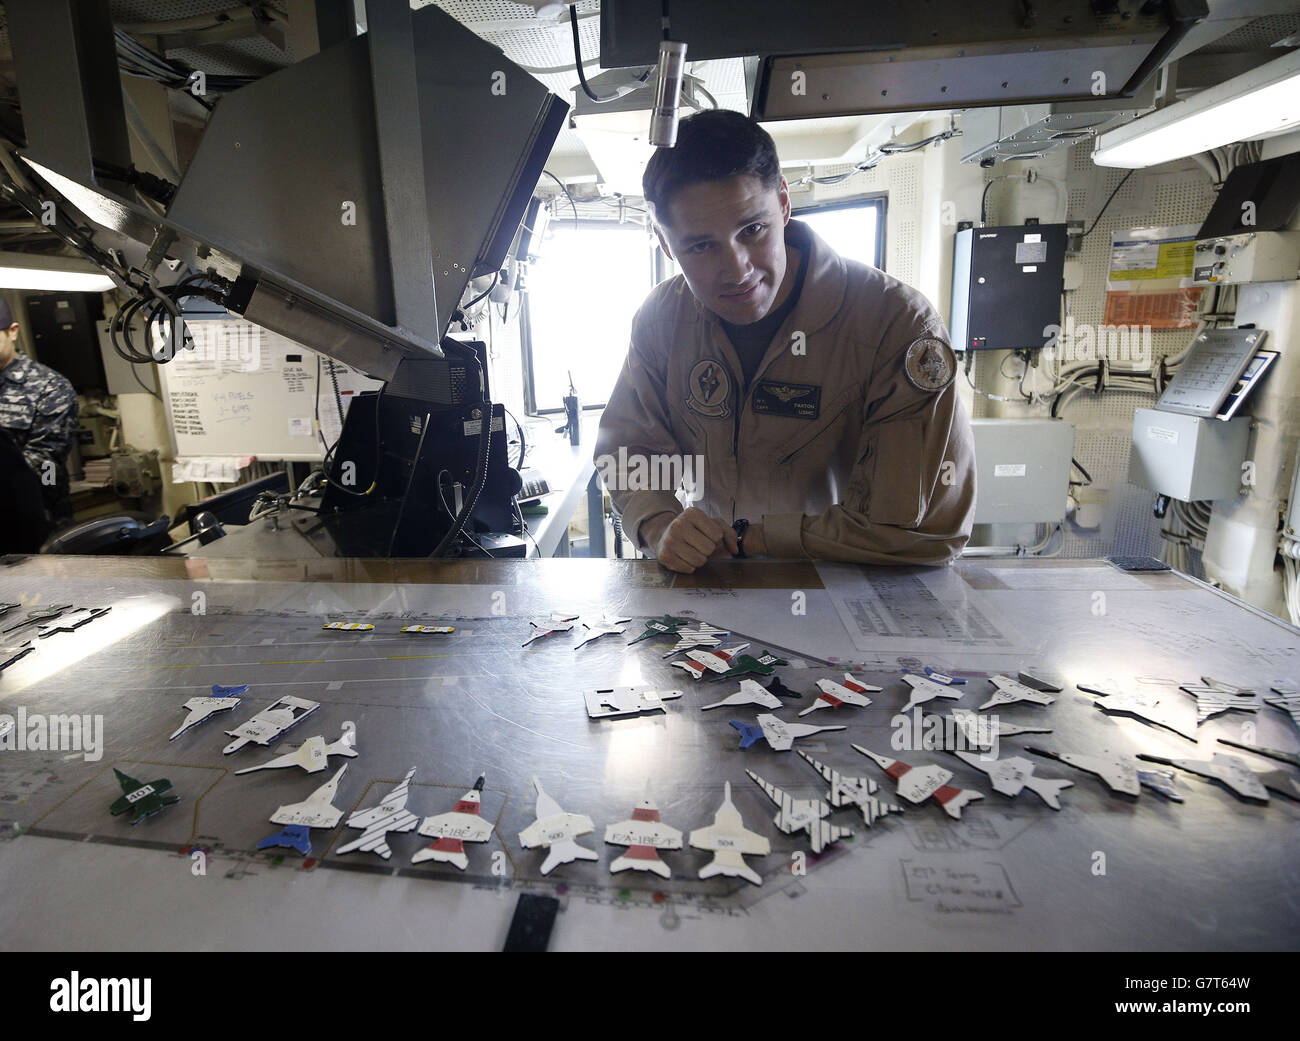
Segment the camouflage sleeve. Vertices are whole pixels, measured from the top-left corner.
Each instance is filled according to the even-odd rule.
[[[64,377],[49,379],[41,388],[36,401],[30,436],[23,449],[25,458],[34,471],[40,473],[43,461],[50,460],[60,467],[64,464],[79,425],[79,409],[76,395],[72,386]]]

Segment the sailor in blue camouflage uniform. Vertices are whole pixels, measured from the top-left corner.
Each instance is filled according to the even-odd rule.
[[[44,507],[55,522],[71,517],[67,458],[79,425],[78,401],[73,386],[62,374],[17,352],[18,326],[6,301],[0,298],[0,426],[39,480]]]

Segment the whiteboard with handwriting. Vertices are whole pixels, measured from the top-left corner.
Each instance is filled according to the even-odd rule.
[[[322,437],[330,446],[337,440],[341,426],[329,371],[330,359],[320,358],[319,433],[317,422],[317,354],[300,344],[241,319],[187,320],[186,327],[194,341],[194,350],[180,350],[171,362],[159,366],[164,402],[176,457],[249,456],[264,460],[315,461],[323,457]],[[345,416],[349,402],[362,391],[380,388],[383,384],[334,361]]]

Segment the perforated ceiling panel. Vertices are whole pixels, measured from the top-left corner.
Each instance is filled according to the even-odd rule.
[[[919,243],[917,238],[919,223],[921,155],[905,154],[888,158],[872,169],[858,174],[839,184],[814,186],[813,197],[814,204],[884,192],[889,196],[886,207],[885,268],[890,274],[913,286],[919,278]],[[853,170],[851,163],[815,167],[814,174],[819,177],[835,176]]]
[[[242,39],[196,48],[177,48],[166,51],[168,58],[214,75],[265,75],[296,60],[288,45],[282,49],[265,36],[253,35]],[[137,24],[175,21],[226,10],[239,5],[227,0],[169,0],[165,3],[154,0],[114,0],[110,4],[110,13],[116,26],[129,28]]]
[[[1270,48],[1300,31],[1300,13],[1291,13],[1258,18],[1244,26],[1199,49],[1199,53],[1207,54]],[[1278,51],[1279,57],[1285,52]]]

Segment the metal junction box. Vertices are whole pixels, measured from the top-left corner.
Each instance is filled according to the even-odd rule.
[[[1223,285],[1294,280],[1300,272],[1300,231],[1248,232],[1197,240],[1194,247],[1193,280],[1198,285],[1223,284]]]
[[[1037,349],[1047,346],[1051,326],[1059,324],[1067,233],[1065,224],[979,227],[960,230],[955,236],[950,331],[954,350]]]
[[[1251,418],[1245,415],[1225,421],[1138,407],[1134,415],[1129,471],[1130,482],[1183,501],[1234,499],[1240,491],[1242,472],[1248,446]]]
[[[1074,440],[1074,426],[1062,420],[1044,419],[990,419],[972,419],[976,455],[977,483],[975,523],[1053,523],[1064,519],[1067,504],[1069,476]]]

